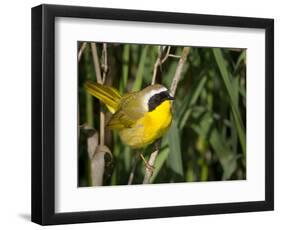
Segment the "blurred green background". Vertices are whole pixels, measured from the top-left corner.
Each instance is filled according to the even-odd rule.
[[[241,180],[246,179],[246,49],[191,47],[177,89],[173,106],[173,122],[168,133],[162,138],[161,147],[155,163],[155,168],[151,179],[151,183],[163,183],[209,181],[234,180]],[[132,91],[137,91],[151,84],[154,66],[159,54],[159,46],[153,45],[121,44],[107,43],[107,71],[105,84],[117,88],[122,94]],[[100,117],[100,111],[106,112],[106,121],[110,116],[106,108],[84,90],[83,85],[86,80],[96,81],[96,74],[93,51],[91,43],[78,42],[78,73],[79,121],[79,139],[78,162],[79,171],[78,180],[78,186],[92,186],[91,165],[89,154],[88,139],[95,132],[99,133]],[[111,151],[112,155],[104,154],[104,164],[103,185],[127,185],[135,154],[135,151],[123,145],[116,131],[106,130],[105,137],[105,144]],[[175,55],[170,57],[158,68],[156,82],[161,83],[169,89],[179,61],[177,57],[181,55],[183,47],[171,46],[169,54]],[[141,184],[143,180],[145,169],[144,163],[140,160],[137,165],[133,184]],[[100,65],[103,71],[104,60],[103,43],[96,43],[96,50]],[[151,146],[144,150],[144,156],[148,159],[150,154],[153,150]]]

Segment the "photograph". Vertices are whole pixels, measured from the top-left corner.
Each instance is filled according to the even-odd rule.
[[[275,131],[274,106],[274,18],[257,14],[237,16],[237,12],[214,14],[206,14],[196,11],[168,11],[149,7],[142,9],[42,4],[31,8],[31,126],[31,209],[30,221],[42,225],[73,224],[161,218],[168,218],[209,215],[240,213],[259,212],[274,210],[274,135]],[[225,221],[225,226],[229,226],[229,221]],[[248,221],[250,227],[253,221]]]
[[[77,46],[78,76],[77,75],[78,115],[77,129],[78,133],[78,187],[147,184],[201,182],[235,180],[246,180],[246,48],[192,47],[188,46],[136,44],[78,41]]]

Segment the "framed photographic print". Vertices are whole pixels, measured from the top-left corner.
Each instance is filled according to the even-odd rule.
[[[43,225],[168,217],[273,210],[274,204],[273,166],[274,144],[274,20],[269,19],[161,12],[52,5],[40,5],[32,9],[32,221]]]

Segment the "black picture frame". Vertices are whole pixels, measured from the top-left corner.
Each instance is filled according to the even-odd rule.
[[[87,7],[48,5],[41,5],[32,8],[32,210],[32,221],[42,225],[64,224],[90,222],[123,220],[149,218],[155,218],[215,214],[274,210],[274,205],[274,19],[223,16],[179,13],[145,11]],[[55,68],[54,57],[55,53],[54,40],[55,33],[54,26],[56,17],[63,17],[97,19],[163,23],[184,24],[249,28],[259,28],[265,30],[265,111],[265,144],[265,201],[195,205],[114,210],[81,212],[63,213],[55,213],[55,107]]]

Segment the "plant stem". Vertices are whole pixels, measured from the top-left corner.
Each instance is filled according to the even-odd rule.
[[[104,84],[105,79],[108,68],[107,61],[107,47],[105,43],[103,45],[103,57],[104,61],[102,66],[103,68],[103,76],[101,73],[100,65],[97,52],[97,48],[95,43],[91,43],[92,52],[94,65],[95,67],[97,82],[100,84]],[[105,115],[103,111],[100,111],[100,134],[99,132],[100,145],[104,145],[105,133]]]
[[[130,175],[128,181],[128,185],[131,185],[133,181],[135,173],[136,168],[139,158],[140,154],[138,153],[137,153],[133,160],[132,169],[130,173]]]
[[[103,70],[102,81],[98,83],[103,84],[105,82],[108,69],[107,54],[107,47],[106,43],[103,43],[103,52],[102,50],[103,56],[102,54],[103,58],[102,69]],[[100,145],[104,145],[105,143],[105,113],[102,111],[100,111]]]
[[[157,71],[159,66],[160,66],[166,61],[169,56],[170,48],[172,47],[168,46],[167,51],[164,57],[162,57],[162,53],[160,51],[160,46],[159,49],[158,57],[154,65],[152,80],[151,86],[152,85],[156,83],[156,81]]]
[[[176,69],[175,75],[174,75],[172,83],[170,88],[170,92],[172,95],[173,96],[175,95],[178,84],[180,79],[184,64],[185,64],[187,56],[188,56],[190,48],[188,47],[184,47],[182,52],[181,57],[179,60],[178,65]]]
[[[91,95],[87,93],[86,96],[86,122],[88,126],[93,127],[93,119],[94,121],[93,114],[93,99]],[[91,54],[90,47],[86,45],[85,44],[84,53],[84,61],[86,72],[86,78],[87,80],[91,80],[93,79],[93,75],[91,73]]]
[[[159,153],[159,149],[161,144],[161,140],[157,141],[155,145],[156,145],[156,150],[152,152],[148,161],[148,164],[153,167],[158,154]],[[143,184],[147,184],[150,183],[150,178],[152,177],[153,171],[151,169],[147,168],[145,170],[145,175],[143,180]]]
[[[184,64],[185,64],[187,57],[189,53],[190,48],[188,47],[184,47],[180,58],[174,75],[172,83],[170,89],[170,93],[174,96],[176,92],[177,87],[180,79]],[[159,152],[160,145],[161,141],[157,141],[159,142],[156,142],[156,150],[150,155],[149,162],[148,160],[149,165],[153,167],[155,163],[155,161]],[[152,175],[153,172],[147,168],[146,169],[145,175],[144,177],[143,184],[147,184],[150,183],[150,179]],[[153,84],[154,84],[153,80],[152,83]],[[169,54],[166,55],[169,56]]]
[[[97,82],[100,84],[104,84],[106,78],[107,70],[108,72],[107,51],[107,47],[105,43],[103,45],[102,58],[103,56],[102,63],[102,73],[101,71],[101,67],[99,61],[96,44],[95,43],[91,43],[91,48],[92,52],[93,62],[95,69]],[[96,152],[92,158],[91,159],[92,171],[92,175],[95,175],[95,181],[93,181],[94,186],[95,185],[102,185],[103,180],[104,166],[105,165],[104,158],[104,153],[102,152]],[[104,112],[100,109],[100,121],[99,142],[99,146],[97,147],[101,148],[105,147],[105,116]]]
[[[102,65],[103,75],[102,81],[104,84],[108,70],[108,66],[107,51],[107,44],[105,43],[103,43],[103,48],[102,53],[103,61]]]
[[[85,42],[83,42],[80,49],[79,48],[78,55],[78,62],[79,62],[82,56],[83,52],[86,47],[87,43]]]
[[[159,57],[158,57],[154,65],[154,67],[152,79],[152,85],[155,84],[156,80],[157,71],[159,64],[160,66],[160,61]]]
[[[97,48],[95,43],[91,43],[91,48],[92,52],[93,60],[94,65],[96,74],[97,82],[101,84],[103,83],[102,78],[100,67],[99,60],[97,52]]]

